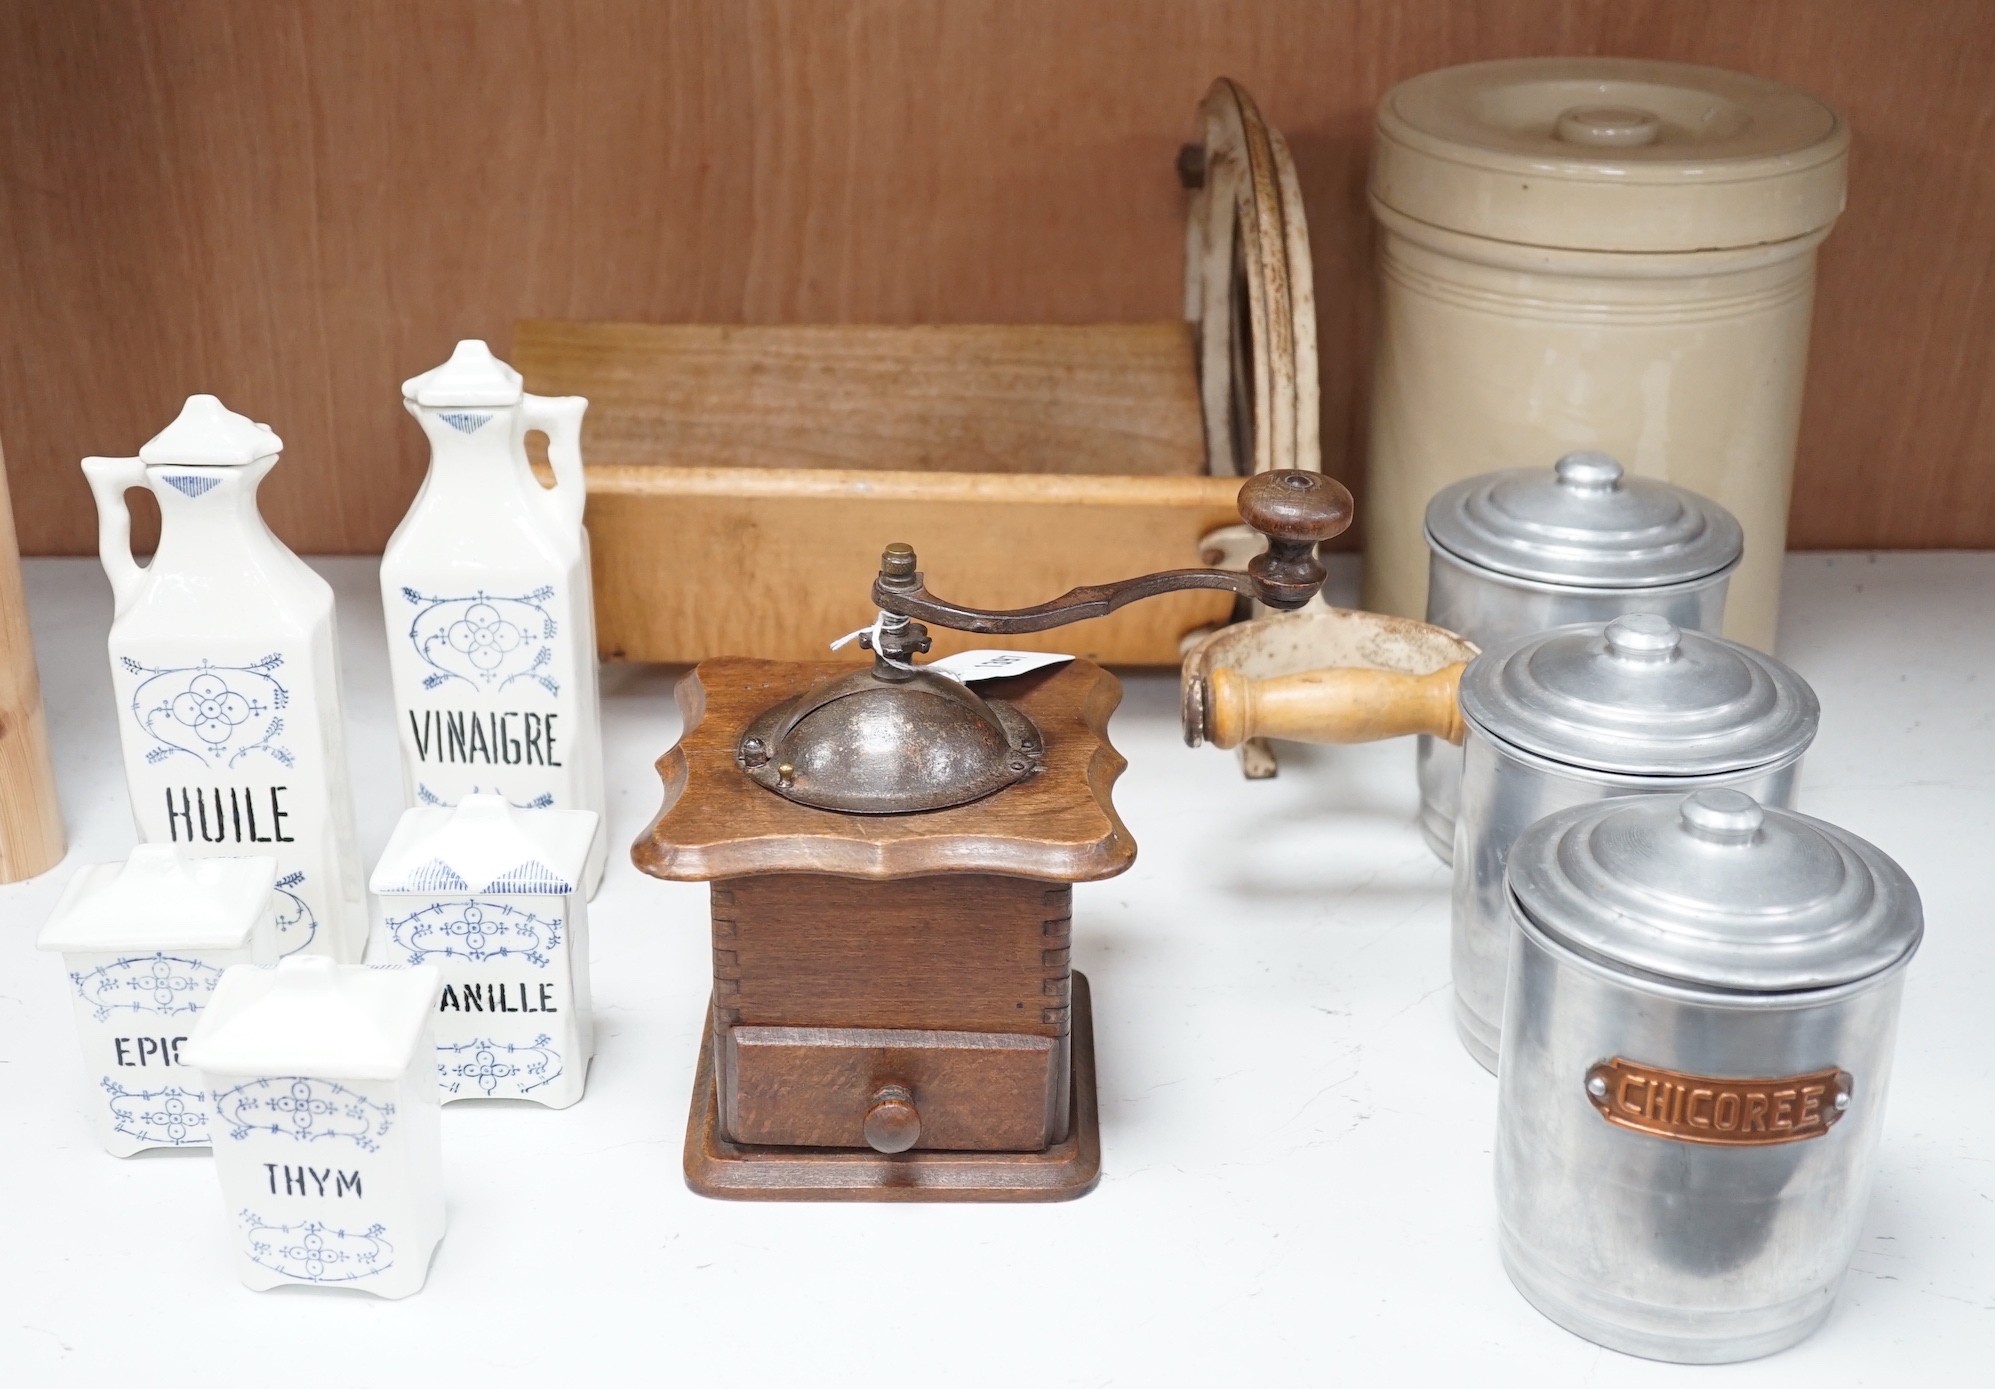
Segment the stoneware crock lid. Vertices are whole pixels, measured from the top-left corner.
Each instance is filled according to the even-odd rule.
[[[495,356],[483,340],[461,340],[446,363],[402,383],[403,398],[423,407],[502,407],[519,404],[523,394],[523,380],[518,372]]]
[[[189,1038],[185,1055],[189,1065],[214,1075],[240,1076],[291,1075],[331,1079],[386,1080],[400,1077],[411,1063],[442,986],[442,972],[433,966],[369,966],[340,964],[324,956],[290,955],[275,966],[236,966],[226,970]]]
[[[1733,992],[1783,993],[1832,987],[1870,977],[1913,953],[1923,932],[1920,898],[1904,870],[1875,847],[1843,830],[1807,816],[1762,805],[1741,791],[1708,787],[1691,793],[1635,796],[1588,803],[1545,817],[1521,834],[1508,855],[1508,887],[1517,906],[1538,929],[1580,954],[1647,976]]]
[[[1621,463],[1602,452],[1567,453],[1552,469],[1510,469],[1464,480],[1438,491],[1425,512],[1429,543],[1466,563],[1519,579],[1585,588],[1621,589],[1659,587],[1704,579],[1735,567],[1743,552],[1743,534],[1737,519],[1716,503],[1665,482],[1626,475]]]
[[[475,893],[482,895],[565,896],[577,890],[600,819],[594,811],[552,808],[519,809],[497,795],[469,795],[453,807],[416,807],[404,811],[370,879],[369,890],[380,895]]]
[[[213,395],[199,394],[188,397],[177,419],[139,449],[139,457],[146,466],[218,467],[243,466],[280,454],[283,441],[268,427],[229,410]]]
[[[1849,128],[1834,109],[1811,95],[1774,82],[1721,69],[1642,60],[1566,57],[1491,61],[1429,72],[1387,91],[1380,105],[1372,179],[1373,198],[1392,211],[1447,230],[1510,243],[1591,251],[1676,252],[1746,247],[1798,238],[1830,226],[1843,209]]]
[[[1609,773],[1661,776],[1712,775],[1779,763],[1798,755],[1812,741],[1819,719],[1819,703],[1809,686],[1785,664],[1736,643],[1679,628],[1656,614],[1630,614],[1611,621],[1562,627],[1497,644],[1472,662],[1463,674],[1460,698],[1464,717],[1493,738],[1550,760]]]
[[[125,862],[89,865],[72,877],[36,943],[42,949],[69,952],[122,951],[140,949],[226,950],[246,948],[263,914],[269,909],[276,876],[276,859],[266,856],[195,858],[172,844],[137,845]]]

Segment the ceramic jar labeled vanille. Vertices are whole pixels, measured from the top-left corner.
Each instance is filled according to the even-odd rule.
[[[521,377],[478,340],[460,341],[448,362],[403,384],[404,404],[431,442],[431,464],[419,495],[385,547],[381,575],[407,805],[449,806],[472,794],[496,794],[520,808],[554,807],[603,813],[604,798],[592,589],[579,438],[586,401],[579,397],[544,398],[524,392]],[[524,439],[532,431],[545,431],[555,486],[543,487],[530,467]],[[606,863],[606,845],[598,840],[585,875],[585,890],[593,895]]]
[[[1617,1350],[1664,1360],[1707,1363],[1762,1356],[1800,1340],[1827,1317],[1860,1235],[1884,1112],[1905,969],[1922,936],[1921,903],[1905,872],[1870,844],[1823,821],[1765,806],[1737,790],[1708,789],[1571,807],[1530,827],[1510,853],[1508,906],[1515,924],[1501,1058],[1495,1167],[1502,1258],[1514,1283],[1539,1310],[1575,1333]]]
[[[1426,73],[1392,88],[1380,102],[1371,178],[1380,288],[1367,494],[1366,607],[1413,618],[1424,613],[1428,560],[1420,519],[1443,486],[1499,468],[1535,468],[1573,449],[1604,449],[1638,475],[1671,480],[1725,506],[1743,525],[1747,552],[1732,581],[1724,635],[1762,650],[1772,650],[1813,298],[1816,251],[1843,208],[1849,129],[1835,110],[1812,96],[1775,83],[1718,69],[1649,61],[1573,57],[1491,61]]]
[[[277,865],[271,857],[196,858],[182,846],[143,843],[124,862],[87,865],[72,878],[36,942],[41,949],[61,952],[79,1030],[89,1091],[86,1108],[107,1151],[122,1157],[153,1147],[201,1146],[209,1143],[208,1104],[184,1051],[188,1036],[228,966],[275,961],[271,902]]]
[[[433,967],[382,968],[340,964],[318,956],[292,956],[271,968],[239,966],[226,971],[182,1052],[204,1081],[212,1109],[213,1151],[238,1270],[244,1284],[258,1291],[286,1284],[348,1287],[395,1299],[419,1291],[444,1228],[439,1102],[430,1022],[442,977]]]
[[[1809,686],[1785,664],[1735,643],[1678,627],[1658,615],[1637,613],[1599,623],[1558,628],[1488,648],[1463,671],[1458,696],[1464,736],[1463,776],[1453,861],[1450,949],[1457,1029],[1465,1046],[1484,1068],[1496,1068],[1511,931],[1504,871],[1512,846],[1527,827],[1556,809],[1633,794],[1721,787],[1744,790],[1768,805],[1792,804],[1801,760],[1819,724],[1819,703]]]
[[[1735,517],[1710,500],[1663,482],[1628,475],[1617,460],[1595,450],[1563,455],[1552,468],[1505,470],[1443,487],[1425,509],[1425,532],[1429,553],[1427,621],[1485,648],[1552,628],[1584,622],[1605,622],[1632,611],[1659,614],[1683,629],[1719,633],[1729,580],[1742,554],[1742,531]],[[1462,756],[1459,748],[1423,735],[1417,749],[1422,829],[1437,856],[1450,861]]]
[[[465,796],[454,808],[415,807],[404,812],[370,881],[376,905],[367,959],[374,964],[436,966],[444,975],[434,1021],[437,1077],[443,1100],[521,1099],[563,1109],[582,1098],[593,1047],[586,896],[580,886],[600,824],[593,811],[553,809],[518,810],[498,795]]]
[[[345,759],[333,595],[329,586],[274,536],[256,507],[256,489],[276,462],[283,444],[269,428],[229,411],[212,395],[190,396],[178,418],[132,457],[82,460],[98,507],[100,555],[115,597],[108,650],[127,780],[141,839],[183,845],[201,855],[272,855],[277,861],[275,923],[279,953],[309,952],[356,962],[365,943],[365,913]],[[140,486],[154,493],[162,516],[158,550],[143,568],[132,557],[126,491]]]

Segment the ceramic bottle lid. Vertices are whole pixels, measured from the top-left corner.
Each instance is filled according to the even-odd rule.
[[[417,807],[404,811],[370,879],[369,890],[380,895],[475,893],[482,895],[567,896],[581,882],[599,818],[594,811],[551,808],[519,809],[497,795],[467,795],[454,807]]]
[[[1705,579],[1736,566],[1743,552],[1743,533],[1734,516],[1713,501],[1661,481],[1627,476],[1620,462],[1598,451],[1568,453],[1550,470],[1510,469],[1464,480],[1438,491],[1425,513],[1429,543],[1471,565],[1521,579],[1575,587],[1618,589],[1658,587]]]
[[[470,407],[495,408],[519,404],[524,392],[522,375],[494,355],[483,340],[460,340],[447,362],[402,383],[403,398],[419,406],[439,408]]]
[[[1799,755],[1814,738],[1820,707],[1810,687],[1786,665],[1743,646],[1676,626],[1656,614],[1630,614],[1607,622],[1562,627],[1497,644],[1470,663],[1462,678],[1460,700],[1465,718],[1495,739],[1553,761],[1611,773],[1662,776],[1711,775],[1778,763]]]
[[[280,454],[283,441],[268,427],[227,409],[214,395],[199,394],[188,397],[177,419],[139,449],[139,458],[148,466],[218,467],[247,465]]]
[[[296,954],[272,966],[236,966],[226,970],[184,1049],[187,1064],[211,1074],[234,1076],[295,1075],[336,1079],[387,1080],[401,1076],[414,1058],[442,986],[442,973],[433,966],[400,967],[344,965],[322,956]]]
[[[1583,955],[1648,976],[1729,991],[1774,994],[1831,987],[1871,976],[1910,956],[1922,936],[1922,910],[1915,886],[1895,862],[1864,840],[1817,819],[1762,805],[1737,789],[1707,788],[1685,795],[1648,795],[1593,802],[1548,816],[1520,835],[1508,858],[1508,886],[1519,909],[1545,933]]]
[[[36,942],[41,949],[69,952],[117,951],[143,949],[227,950],[245,948],[271,900],[277,861],[269,856],[194,858],[172,844],[136,845],[125,862],[89,865],[72,878]]]
[[[1571,250],[1673,252],[1754,246],[1797,238],[1830,226],[1843,208],[1849,133],[1838,112],[1811,95],[1771,81],[1714,68],[1642,60],[1565,57],[1484,62],[1425,73],[1387,91],[1379,110],[1371,192],[1378,204],[1426,224],[1487,239]]]

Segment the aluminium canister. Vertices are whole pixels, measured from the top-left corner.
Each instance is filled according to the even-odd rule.
[[[1581,622],[1603,622],[1636,611],[1660,614],[1681,628],[1718,633],[1729,580],[1740,560],[1744,541],[1739,523],[1723,508],[1697,494],[1654,479],[1628,476],[1618,460],[1597,451],[1579,451],[1560,457],[1553,468],[1503,470],[1443,487],[1427,506],[1424,529],[1430,554],[1426,620],[1485,648],[1540,631]],[[1422,830],[1435,853],[1446,863],[1451,857],[1462,753],[1454,746],[1423,735],[1416,752]]]
[[[1484,651],[1464,671],[1459,694],[1465,734],[1463,779],[1453,862],[1451,962],[1458,1033],[1471,1054],[1487,1069],[1496,1067],[1511,924],[1503,880],[1510,847],[1529,825],[1557,809],[1619,796],[1717,786],[1737,788],[1770,805],[1792,805],[1800,760],[1818,728],[1819,704],[1807,684],[1786,665],[1750,649],[1707,634],[1683,630],[1655,614],[1630,614],[1604,624],[1582,624],[1531,635]]]
[[[1512,1281],[1539,1310],[1572,1332],[1619,1351],[1670,1361],[1708,1363],[1762,1356],[1798,1342],[1826,1318],[1859,1238],[1886,1098],[1905,967],[1922,935],[1921,903],[1904,871],[1876,848],[1839,828],[1721,789],[1573,807],[1537,823],[1520,838],[1510,859],[1510,906],[1516,921],[1502,1054],[1495,1167],[1501,1255]]]
[[[1843,208],[1850,130],[1840,114],[1819,99],[1778,83],[1714,68],[1640,60],[1564,57],[1484,62],[1426,73],[1392,88],[1380,103],[1370,183],[1380,289],[1366,503],[1365,608],[1412,618],[1424,613],[1427,560],[1420,524],[1428,499],[1450,482],[1498,468],[1532,467],[1574,448],[1605,448],[1638,474],[1679,483],[1726,506],[1744,526],[1748,552],[1732,583],[1724,635],[1772,650],[1794,454],[1799,428],[1818,248]]]

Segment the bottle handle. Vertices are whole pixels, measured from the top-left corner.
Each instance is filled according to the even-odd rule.
[[[83,458],[82,465],[99,513],[98,536],[100,559],[112,586],[115,608],[121,610],[137,590],[144,572],[132,554],[130,512],[124,495],[130,488],[147,485],[145,464],[141,458],[92,457]]]
[[[581,526],[586,496],[586,490],[580,440],[582,420],[588,406],[587,398],[579,396],[547,397],[527,393],[522,396],[522,416],[526,429],[544,431],[548,440],[548,457],[555,479],[550,498],[560,519],[567,526]]]

